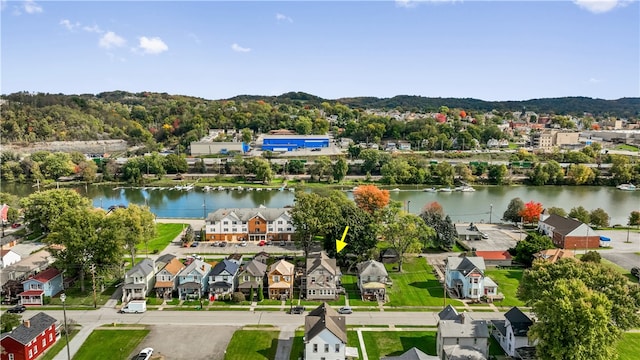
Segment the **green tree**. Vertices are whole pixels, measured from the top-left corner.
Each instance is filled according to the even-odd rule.
[[[435,238],[435,234],[434,230],[425,224],[424,220],[420,217],[401,210],[401,204],[396,202],[383,210],[383,219],[381,227],[381,235],[398,254],[398,269],[401,273],[405,253],[420,251],[422,246]]]
[[[578,220],[586,224],[590,224],[591,220],[590,219],[590,214],[584,207],[580,206],[571,209],[568,215],[568,217],[577,219]]]
[[[70,209],[88,209],[91,205],[90,199],[82,196],[77,192],[69,189],[54,189],[34,193],[21,200],[20,204],[24,211],[24,218],[25,222],[31,231],[38,232],[49,233],[51,224],[57,220],[65,212]]]
[[[454,168],[447,162],[441,162],[436,165],[435,170],[435,175],[439,178],[440,184],[445,186],[449,186],[453,185],[454,179]]]
[[[564,171],[559,163],[552,160],[544,165],[544,171],[548,176],[547,184],[560,185],[564,183],[564,175],[565,177]]]
[[[583,262],[591,262],[600,263],[601,261],[601,255],[596,251],[589,251],[579,259]]]
[[[567,174],[568,179],[572,184],[577,185],[591,184],[595,179],[595,174],[592,169],[583,164],[572,164],[569,168]]]
[[[596,227],[608,227],[609,225],[610,217],[606,211],[601,208],[597,208],[597,209],[592,210],[589,215],[591,225],[595,226]]]
[[[19,314],[9,313],[5,312],[0,316],[1,330],[2,333],[8,332],[12,331],[15,327],[19,326],[22,322],[22,316]]]
[[[513,222],[515,224],[521,221],[521,213],[525,207],[524,202],[518,196],[510,201],[506,210],[503,214],[502,220]]]
[[[628,223],[627,225],[632,226],[640,226],[640,211],[632,211],[629,216]]]
[[[247,144],[248,144],[251,142],[252,138],[252,134],[251,129],[247,128],[243,129],[242,128],[241,135],[242,141]]]
[[[295,129],[298,134],[303,135],[311,134],[312,128],[313,128],[313,124],[311,120],[307,117],[303,116],[299,116],[295,124]]]
[[[256,176],[256,180],[261,181],[265,184],[270,183],[273,178],[273,172],[270,165],[268,161],[260,158],[254,158],[252,161],[254,172]]]
[[[550,214],[554,214],[563,217],[567,217],[567,213],[563,208],[557,207],[551,207],[546,209],[549,215]]]
[[[331,202],[329,198],[315,193],[307,193],[303,191],[296,191],[295,198],[295,204],[290,213],[291,214],[292,222],[295,227],[295,239],[299,247],[303,249],[305,257],[307,257],[310,249],[318,240],[316,236],[323,238],[327,228],[333,227],[333,223],[336,219],[334,214],[338,214],[338,210],[337,204]]]
[[[184,155],[169,154],[164,157],[162,162],[162,166],[166,172],[170,174],[185,173],[188,171],[188,164]]]
[[[291,160],[287,163],[286,167],[288,173],[293,174],[299,174],[304,173],[304,169],[305,163],[300,160]]]
[[[615,185],[626,183],[630,182],[633,178],[633,174],[631,165],[629,163],[629,159],[625,156],[612,154],[610,157],[612,165],[610,169],[610,173],[613,179]]]
[[[360,152],[359,158],[364,161],[361,166],[362,173],[367,173],[374,172],[379,165],[380,157],[380,153],[378,150],[370,149],[365,149]]]
[[[455,167],[455,172],[456,174],[462,181],[467,182],[471,182],[475,179],[472,172],[468,165],[463,163],[457,163]]]
[[[74,165],[71,159],[69,154],[60,152],[58,153],[53,153],[48,155],[42,162],[40,166],[41,171],[45,175],[47,179],[51,179],[55,180],[61,177],[68,176],[72,174],[74,170]]]
[[[348,170],[348,164],[346,160],[342,157],[340,157],[333,165],[333,176],[334,180],[340,182],[344,179],[347,174]]]
[[[426,245],[433,245],[445,251],[450,251],[453,247],[458,236],[457,231],[449,216],[445,214],[441,205],[436,202],[431,202],[423,207],[420,217],[422,218],[426,225],[434,229],[435,235],[433,244],[424,244],[424,248],[429,247]]]
[[[330,174],[331,170],[331,161],[329,157],[325,156],[320,156],[315,159],[313,164],[309,167],[309,173],[312,177],[316,177],[319,183],[327,174]]]
[[[552,249],[555,247],[550,237],[535,233],[529,233],[525,239],[518,242],[515,247],[509,249],[509,253],[513,256],[515,261],[522,264],[528,268],[532,265],[534,258],[534,254],[547,249]]]
[[[544,170],[544,166],[542,164],[538,164],[534,167],[533,171],[530,172],[528,177],[529,181],[532,185],[538,186],[545,185],[549,180],[549,174]]]
[[[488,178],[491,182],[499,185],[504,184],[506,180],[506,176],[508,172],[506,165],[502,164],[500,165],[489,165],[488,170]]]
[[[140,206],[133,204],[129,204],[128,208],[118,208],[111,213],[108,218],[108,222],[113,232],[113,237],[124,244],[130,255],[132,264],[135,264],[135,256],[137,251],[136,246],[143,243],[146,245],[155,235],[156,231],[155,224],[155,215],[145,206]]]

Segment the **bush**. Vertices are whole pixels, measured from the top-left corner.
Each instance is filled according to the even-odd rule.
[[[586,254],[581,257],[581,261],[584,262],[589,262],[600,263],[601,261],[601,255],[596,251],[588,251]]]
[[[244,301],[245,301],[245,295],[241,292],[234,292],[232,296],[232,301],[235,303],[240,303]]]

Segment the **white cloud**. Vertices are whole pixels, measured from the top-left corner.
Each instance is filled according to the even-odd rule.
[[[92,25],[94,26],[84,26],[82,29],[87,32],[98,33],[103,33],[103,29],[102,31],[97,25]]]
[[[150,54],[158,54],[168,50],[168,46],[158,37],[148,38],[143,36],[139,38],[139,46],[145,53]]]
[[[574,3],[580,7],[586,10],[596,14],[603,13],[610,11],[617,7],[621,7],[625,6],[633,0],[573,0]]]
[[[418,4],[423,3],[447,3],[462,2],[462,0],[395,0],[396,7],[412,8],[417,6]]]
[[[116,47],[121,47],[125,45],[126,44],[126,40],[118,35],[111,31],[109,31],[102,36],[99,41],[99,46],[108,49]]]
[[[31,0],[25,0],[23,4],[23,8],[26,13],[30,14],[41,13],[43,12],[43,8]]]
[[[601,82],[602,81],[598,79],[591,77],[593,78],[589,78],[588,82],[592,84],[596,84]]]
[[[290,17],[280,13],[277,13],[276,16],[276,20],[279,22],[287,22],[292,23],[293,21],[294,20]]]
[[[246,48],[242,47],[236,43],[235,43],[231,45],[231,49],[236,52],[244,52],[242,53],[250,52],[251,50],[250,48]]]
[[[62,19],[59,24],[66,28],[67,30],[72,31],[76,28],[80,26],[80,24],[79,22],[73,23],[69,20],[67,19]]]

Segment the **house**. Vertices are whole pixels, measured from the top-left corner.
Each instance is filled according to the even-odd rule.
[[[155,278],[155,283],[154,288],[158,299],[171,299],[176,288],[177,276],[185,267],[183,263],[181,262],[174,256],[167,264],[163,266],[161,270],[156,273]],[[157,263],[159,259],[155,261]]]
[[[533,254],[534,259],[546,261],[554,263],[561,259],[568,258],[574,258],[574,252],[571,250],[567,250],[555,248],[556,249],[549,249],[543,250],[537,253]]]
[[[411,143],[406,141],[399,141],[398,144],[398,149],[403,151],[407,151],[411,150]]]
[[[512,266],[512,257],[510,253],[506,250],[502,251],[475,251],[475,256],[483,258],[486,266]]]
[[[343,360],[347,358],[347,342],[346,321],[345,316],[339,314],[325,303],[313,310],[305,317],[304,356],[304,360],[321,360],[328,359]]]
[[[264,264],[267,264],[268,259],[269,261],[270,256],[267,252],[263,251],[261,251],[255,255],[253,259],[258,261]]]
[[[156,270],[155,263],[152,259],[146,258],[139,262],[128,271],[126,273],[124,279],[124,284],[122,288],[122,302],[124,303],[134,299],[141,300],[145,299],[146,297],[154,287]]]
[[[2,349],[0,356],[0,360],[29,360],[37,358],[55,343],[57,339],[56,328],[56,319],[43,312],[40,312],[21,324],[10,332],[2,334],[0,342]]]
[[[247,208],[219,209],[207,216],[205,227],[205,237],[207,241],[243,241],[256,242],[272,240],[275,241],[291,241],[293,235],[295,231],[288,208],[272,208],[261,207],[257,208]]]
[[[294,276],[294,265],[284,260],[280,260],[270,265],[268,272],[268,277],[269,299],[287,299],[293,294]]]
[[[251,289],[253,289],[255,295],[259,291],[264,291],[265,273],[266,275],[267,265],[256,259],[253,259],[241,268],[237,277],[238,281],[238,290],[242,292],[248,298],[251,293]],[[253,299],[249,299],[251,302]]]
[[[20,300],[20,304],[27,306],[34,305],[44,305],[44,296],[51,297],[56,295],[63,290],[63,277],[61,272],[54,268],[49,268],[22,282],[24,291],[18,294]]]
[[[338,288],[340,284],[341,274],[340,270],[336,264],[336,259],[329,258],[325,251],[310,253],[306,265],[306,275],[302,282],[303,288],[306,292],[306,299],[311,300],[336,300],[338,297]]]
[[[468,298],[478,301],[485,295],[488,299],[494,299],[497,295],[497,284],[491,279],[484,274],[486,269],[483,257],[448,257],[445,270],[445,282],[447,289],[451,291],[460,298]]]
[[[381,360],[438,360],[440,359],[436,356],[429,355],[414,347],[402,354],[398,356],[382,357]]]
[[[208,276],[211,269],[211,265],[198,259],[195,259],[177,275],[178,279],[177,281],[178,295],[181,300],[191,299],[200,299],[208,290]]]
[[[13,251],[10,249],[4,250],[6,249],[2,249],[1,251],[0,249],[0,269],[4,269],[6,267],[14,264],[20,261],[21,260],[21,256],[17,253]]]
[[[455,225],[456,230],[458,235],[458,238],[463,241],[477,240],[481,240],[483,234],[478,228],[475,224],[471,223],[468,225]]]
[[[382,251],[380,255],[380,262],[385,263],[394,263],[398,262],[399,258],[398,252],[395,249],[391,248],[387,248]]]
[[[363,300],[384,301],[386,298],[386,284],[389,283],[389,277],[385,267],[382,263],[374,260],[369,260],[364,262],[357,264],[358,280],[358,286]]]
[[[176,259],[176,255],[172,254],[166,254],[159,256],[155,261],[155,265],[157,269],[162,269],[174,259]]]
[[[439,359],[453,360],[463,359],[476,360],[483,360],[487,359],[489,347],[489,331],[487,322],[484,320],[474,320],[466,313],[458,314],[455,308],[451,307],[450,310],[445,312],[446,318],[441,318],[438,322],[436,348]]]
[[[517,307],[512,307],[509,311],[504,314],[505,320],[492,320],[495,329],[493,335],[508,356],[516,357],[516,350],[523,347],[528,347],[534,345],[529,339],[527,334],[531,325],[533,325],[533,321]]]
[[[219,295],[232,294],[235,290],[236,277],[239,266],[237,262],[225,259],[215,265],[209,273],[209,292],[211,297]]]
[[[592,228],[578,220],[561,216],[554,214],[543,213],[538,224],[538,232],[551,237],[555,246],[564,249],[578,249],[599,248],[600,244],[600,237]]]
[[[239,266],[242,264],[243,256],[243,254],[238,253],[234,253],[227,256],[227,260],[231,261],[235,263]]]

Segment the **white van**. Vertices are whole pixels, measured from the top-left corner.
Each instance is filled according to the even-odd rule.
[[[120,311],[122,313],[144,313],[146,310],[146,301],[144,300],[132,300],[123,307]]]

